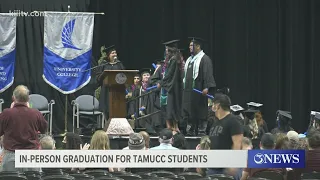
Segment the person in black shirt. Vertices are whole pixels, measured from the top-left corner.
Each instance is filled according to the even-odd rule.
[[[215,149],[213,150],[222,149],[226,150],[230,149],[237,150],[241,150],[241,147],[243,135],[242,127],[237,117],[230,112],[231,100],[227,95],[221,94],[216,94],[213,102],[212,111],[214,111],[216,116],[218,120],[213,124],[210,130],[209,134],[211,141],[211,145],[210,149]],[[226,173],[231,175],[235,175],[237,169],[224,169],[209,169],[206,175],[215,174],[222,174]]]

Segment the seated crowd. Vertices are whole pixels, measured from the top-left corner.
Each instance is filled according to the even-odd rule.
[[[269,133],[259,111],[253,111],[253,118],[241,120],[235,118],[237,122],[233,122],[236,115],[230,114],[230,100],[226,95],[222,98],[216,97],[212,104],[212,109],[216,117],[210,117],[212,122],[208,129],[208,136],[203,136],[197,146],[191,148],[197,150],[224,149],[244,150],[257,149],[269,150],[273,149],[284,150],[295,149],[306,150],[306,168],[302,169],[279,168],[259,169],[248,168],[228,169],[197,168],[193,169],[183,169],[171,167],[162,169],[142,168],[120,168],[108,167],[100,169],[87,168],[57,169],[42,168],[38,169],[31,169],[15,168],[15,150],[20,149],[35,149],[52,150],[56,149],[55,140],[50,136],[45,135],[39,139],[39,132],[45,134],[47,127],[47,122],[43,117],[39,111],[28,107],[28,102],[29,90],[24,86],[19,86],[13,91],[14,103],[10,109],[5,109],[0,115],[1,157],[1,165],[0,180],[3,175],[7,177],[16,175],[29,177],[43,179],[50,176],[56,176],[51,179],[63,179],[63,177],[72,179],[159,179],[162,177],[169,179],[200,179],[205,177],[208,179],[217,179],[221,178],[228,179],[244,180],[259,177],[272,180],[283,179],[293,180],[306,179],[307,176],[312,176],[317,175],[313,172],[320,172],[320,131],[317,125],[312,126],[308,131],[307,136],[301,136],[296,132],[286,123],[279,123],[279,126]],[[169,124],[168,127],[160,131],[159,136],[159,145],[154,147],[150,147],[150,138],[148,133],[144,131],[130,134],[127,147],[123,147],[123,150],[176,150],[191,149],[183,135],[175,124]],[[103,130],[98,130],[93,135],[91,139],[90,144],[84,143],[79,134],[73,133],[67,133],[63,139],[64,149],[97,150],[110,150],[110,142],[108,134]],[[227,143],[232,143],[230,148]],[[224,131],[223,135],[220,134]]]

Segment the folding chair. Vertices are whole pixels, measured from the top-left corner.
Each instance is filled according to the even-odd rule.
[[[53,106],[55,103],[54,99],[49,102],[48,101],[45,97],[39,94],[32,94],[30,95],[29,96],[29,100],[30,108],[37,109],[39,110],[42,115],[46,118],[47,118],[49,125],[49,134],[52,135],[52,120],[53,110]]]
[[[104,124],[105,120],[104,121],[104,116],[103,112],[99,111],[99,101],[94,97],[90,95],[81,95],[71,102],[71,103],[73,106],[73,132],[75,132],[75,119],[77,124],[76,126],[77,130],[79,127],[79,123],[80,115],[82,115],[98,117],[98,124],[101,123],[101,128],[104,128]],[[93,100],[94,102],[94,107],[93,104]]]

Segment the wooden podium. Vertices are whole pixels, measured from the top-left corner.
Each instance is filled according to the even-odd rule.
[[[137,70],[105,70],[101,76],[100,78],[103,80],[103,85],[107,86],[109,89],[109,119],[116,118],[126,118],[127,114],[127,109],[125,95],[126,97],[126,85],[129,85],[133,83],[134,77],[139,71]]]

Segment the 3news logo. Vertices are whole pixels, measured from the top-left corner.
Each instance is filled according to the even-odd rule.
[[[248,168],[304,168],[305,166],[305,151],[303,150],[249,150],[248,153]]]

